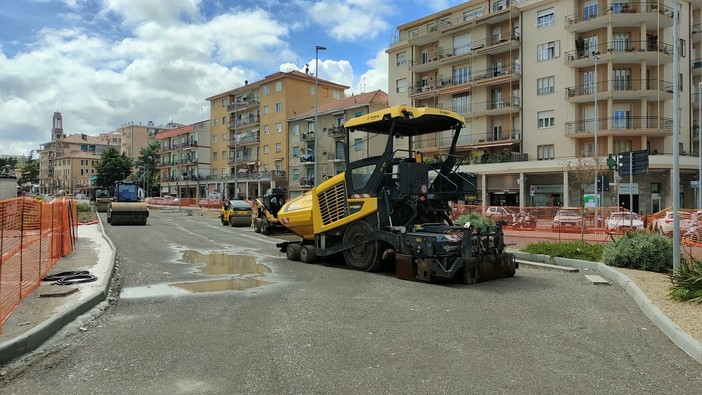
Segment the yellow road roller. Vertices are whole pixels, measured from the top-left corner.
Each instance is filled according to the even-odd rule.
[[[146,225],[149,214],[148,208],[145,202],[140,202],[138,196],[139,187],[137,183],[132,181],[117,181],[115,184],[115,197],[113,201],[108,204],[107,213],[107,222],[113,225]]]

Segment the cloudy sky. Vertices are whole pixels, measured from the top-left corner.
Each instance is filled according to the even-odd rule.
[[[327,47],[319,56],[319,77],[350,86],[349,94],[379,89],[388,90],[386,50],[399,25],[460,3],[456,0],[285,0],[3,0],[0,9],[0,155],[25,155],[49,140],[53,111],[63,113],[65,134],[94,134],[114,130],[127,122],[165,124],[171,120],[186,124],[210,118],[206,97],[243,85],[243,80],[254,81],[280,70],[304,69],[309,63],[311,72],[315,71],[315,44]]]

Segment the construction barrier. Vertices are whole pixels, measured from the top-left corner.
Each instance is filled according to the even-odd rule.
[[[668,236],[673,236],[673,224],[672,209],[668,208],[657,213],[646,215],[631,214],[627,209],[620,207],[577,207],[572,208],[547,206],[538,207],[486,206],[455,204],[453,208],[452,219],[456,219],[463,215],[473,213],[496,221],[502,221],[506,244],[519,249],[531,243],[545,242],[582,241],[590,243],[606,243],[631,230],[655,232]],[[681,243],[688,255],[697,258],[702,258],[702,213],[694,209],[679,209]],[[594,217],[597,210],[597,221]]]
[[[3,324],[10,315],[21,299],[27,296],[40,285],[41,278],[51,270],[60,258],[71,253],[77,240],[77,201],[70,199],[57,199],[50,203],[32,198],[20,198],[0,200],[0,334]]]

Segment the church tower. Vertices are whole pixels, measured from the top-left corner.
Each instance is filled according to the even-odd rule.
[[[60,112],[54,112],[53,117],[52,137],[52,141],[56,141],[60,140],[64,137],[62,125],[62,116]]]

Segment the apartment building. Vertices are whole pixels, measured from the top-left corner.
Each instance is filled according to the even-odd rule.
[[[679,73],[674,77],[674,1],[538,0],[486,0],[467,2],[400,26],[396,36],[387,52],[389,56],[389,105],[408,103],[415,106],[431,106],[452,110],[466,117],[466,126],[459,140],[465,170],[478,173],[480,196],[483,204],[532,206],[553,205],[581,206],[582,195],[572,183],[573,173],[567,166],[582,158],[594,158],[597,134],[597,157],[603,162],[611,155],[615,158],[622,152],[646,150],[649,154],[649,173],[619,180],[614,171],[605,166],[597,170],[610,179],[601,195],[600,205],[629,207],[629,194],[634,194],[633,210],[649,213],[673,204],[673,183],[680,183],[682,207],[696,207],[691,181],[698,176],[698,137],[691,125],[699,125],[698,116],[692,113],[691,105],[700,99],[690,89],[700,81],[700,59],[702,34],[698,34],[702,2],[682,0],[678,33]],[[680,175],[673,174],[673,84],[679,82],[679,127]],[[432,136],[413,142],[414,148],[427,153],[446,152],[449,136]],[[585,193],[594,194],[594,180],[584,187]]]
[[[160,195],[173,195],[183,198],[194,198],[209,197],[205,180],[210,173],[210,147],[209,143],[211,139],[210,121],[208,120],[192,124],[159,131],[155,136],[156,141],[159,145],[157,168],[160,178]]]
[[[315,170],[320,176],[319,183],[326,176],[332,176],[345,170],[345,145],[349,145],[349,161],[382,154],[385,144],[373,144],[375,136],[365,132],[354,132],[346,142],[346,132],[343,126],[346,120],[388,107],[388,94],[381,90],[371,92],[355,95],[320,105],[316,111],[319,134],[314,131],[315,111],[313,110],[294,116],[287,120],[289,135],[288,155],[289,159],[288,186],[288,197],[294,197],[303,193],[315,185]]]
[[[103,151],[107,149],[110,141],[102,137],[96,137],[83,134],[74,134],[66,136],[63,131],[62,116],[61,112],[54,112],[52,121],[51,141],[40,145],[39,156],[39,192],[43,194],[56,194],[60,191],[67,193],[73,193],[82,188],[86,188],[91,185],[90,178],[94,175],[93,166],[100,157]]]
[[[248,199],[262,194],[269,188],[276,186],[288,188],[288,129],[286,120],[291,117],[314,110],[316,101],[318,107],[326,103],[342,99],[347,86],[321,79],[316,79],[313,75],[297,71],[273,73],[256,82],[248,83],[234,89],[207,98],[210,104],[212,126],[211,155],[211,173],[208,179],[208,192],[213,193],[223,192],[227,197],[239,196]],[[315,100],[317,83],[319,88],[319,94]]]
[[[116,131],[120,138],[120,152],[132,159],[138,159],[141,149],[146,147],[150,144],[155,142],[156,133],[161,130],[166,130],[169,128],[159,127],[155,127],[153,122],[149,121],[146,125],[136,124],[132,121],[124,124],[119,128]]]

